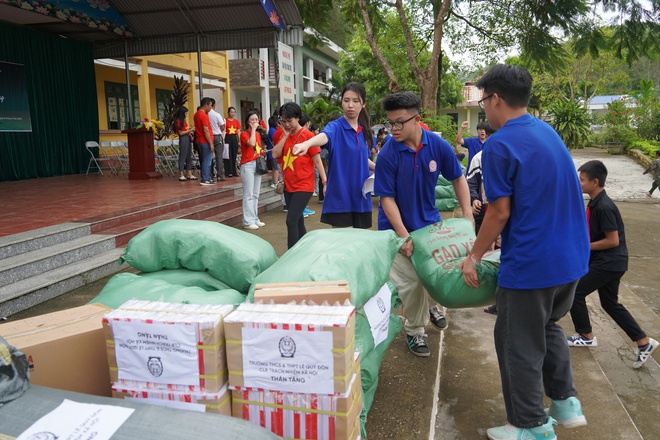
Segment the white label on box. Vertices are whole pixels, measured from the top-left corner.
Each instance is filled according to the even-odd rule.
[[[151,405],[171,408],[175,409],[192,411],[197,412],[206,412],[206,406],[202,404],[186,402],[171,400],[166,400],[155,398],[143,398],[125,397],[126,400],[133,400],[142,403],[146,403]]]
[[[334,370],[332,333],[328,331],[300,331],[243,327],[242,332],[242,346],[244,386],[249,387],[301,393],[334,394]]]
[[[389,329],[389,321],[391,310],[391,298],[392,294],[387,284],[385,284],[374,297],[369,300],[364,306],[364,310],[371,328],[372,335],[374,340],[374,347],[378,345],[387,338]]]
[[[16,440],[53,439],[88,439],[103,440],[110,439],[134,411],[134,409],[116,406],[80,403],[64,399],[62,403],[55,409],[41,418],[19,436]]]
[[[199,386],[199,372],[196,330],[196,325],[179,323],[165,324],[156,323],[152,324],[136,321],[113,321],[112,326],[118,370],[118,379],[123,380],[132,380],[165,384],[173,384]]]

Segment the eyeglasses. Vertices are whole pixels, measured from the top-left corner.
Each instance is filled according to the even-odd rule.
[[[480,107],[483,111],[484,107],[484,101],[485,101],[493,97],[494,95],[495,94],[491,94],[478,101],[479,108]]]
[[[405,124],[420,115],[415,115],[404,121],[399,121],[395,122],[387,121],[384,122],[384,127],[389,130],[401,130],[403,129]]]

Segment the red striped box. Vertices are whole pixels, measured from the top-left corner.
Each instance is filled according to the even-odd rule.
[[[313,394],[293,393],[270,390],[252,390],[248,389],[232,390],[232,413],[234,417],[243,419],[265,428],[285,439],[346,440],[355,440],[360,438],[360,427],[359,418],[362,407],[362,399],[359,362],[356,358],[354,370],[358,372],[352,376],[348,392],[341,394]]]

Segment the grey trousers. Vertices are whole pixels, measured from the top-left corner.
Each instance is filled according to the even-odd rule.
[[[547,419],[543,404],[543,392],[553,400],[561,400],[577,395],[573,382],[570,354],[565,335],[562,329],[557,323],[571,308],[578,280],[574,282],[549,288],[529,290],[516,290],[498,287],[496,294],[497,298],[497,318],[494,330],[495,345],[498,359],[508,423],[519,428],[532,428],[544,424]]]
[[[214,152],[216,160],[216,175],[218,179],[223,178],[225,174],[223,170],[223,163],[222,154],[223,156],[224,143],[222,135],[214,135]]]

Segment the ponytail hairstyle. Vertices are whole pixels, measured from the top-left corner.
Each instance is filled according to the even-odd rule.
[[[351,91],[357,93],[363,103],[363,107],[358,116],[358,121],[360,125],[369,150],[373,147],[373,132],[371,128],[370,119],[366,109],[366,89],[361,83],[355,82],[347,83],[341,93],[341,98],[343,101],[344,92]]]

